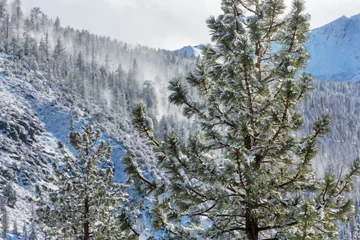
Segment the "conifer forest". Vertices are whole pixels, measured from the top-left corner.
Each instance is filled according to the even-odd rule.
[[[63,24],[60,17],[51,17],[39,7],[29,7],[20,0],[0,0],[0,240],[7,240],[151,240],[181,239],[208,240],[296,240],[323,239],[360,240],[360,67],[360,15],[349,17],[344,16],[314,29],[313,17],[308,12],[310,0],[218,0],[216,6],[219,14],[203,19],[203,27],[207,28],[209,41],[174,50],[146,46]],[[194,11],[190,11],[184,18],[191,18]],[[144,9],[152,5],[142,1]],[[205,1],[208,8],[215,2]],[[107,1],[93,0],[101,5]],[[173,1],[174,7],[181,2]],[[119,0],[119,6],[126,1]]]

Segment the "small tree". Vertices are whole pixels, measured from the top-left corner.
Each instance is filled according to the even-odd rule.
[[[303,122],[295,107],[311,88],[311,77],[305,73],[296,79],[297,70],[304,68],[309,56],[304,46],[309,28],[309,16],[303,13],[304,1],[294,0],[290,14],[284,15],[285,5],[283,0],[222,0],[223,14],[216,18],[210,17],[207,22],[215,44],[204,46],[202,59],[187,79],[188,86],[176,79],[171,81],[169,89],[172,93],[169,97],[170,102],[183,107],[185,117],[196,116],[200,122],[201,130],[190,135],[187,143],[182,143],[175,134],[170,134],[162,144],[155,139],[143,106],[137,104],[133,110],[133,125],[147,137],[157,153],[159,170],[153,180],[145,178],[132,156],[128,155],[122,161],[128,165],[126,170],[133,178],[139,189],[154,191],[155,198],[151,210],[154,228],[166,228],[169,234],[190,237],[208,236],[217,239],[328,239],[337,235],[337,220],[346,221],[352,217],[352,204],[350,200],[345,200],[344,193],[352,191],[352,178],[360,173],[360,159],[356,160],[349,170],[342,169],[338,177],[327,173],[323,179],[318,179],[311,166],[316,150],[318,139],[328,132],[330,120],[324,115],[315,123],[309,135],[298,137],[296,133],[301,127]],[[197,90],[200,100],[195,102],[189,95],[188,84]]]
[[[35,224],[33,221],[30,227],[30,232],[28,238],[28,240],[38,240],[38,238],[36,233]]]
[[[22,236],[24,240],[28,240],[28,231],[26,225],[26,223],[24,223],[22,232]]]
[[[12,233],[14,236],[20,237],[21,234],[20,233],[18,229],[17,222],[18,221],[14,221]]]
[[[46,226],[46,231],[50,237],[63,238],[79,238],[84,240],[96,238],[101,239],[106,236],[106,239],[122,239],[132,235],[128,230],[128,218],[124,217],[124,206],[128,200],[128,196],[125,192],[127,186],[122,184],[114,183],[113,175],[114,167],[110,159],[111,153],[111,147],[101,140],[101,132],[88,125],[83,128],[83,133],[76,132],[70,134],[70,143],[77,152],[76,158],[69,155],[64,148],[62,144],[58,144],[64,157],[64,164],[60,166],[53,165],[55,172],[58,179],[56,183],[56,189],[49,189],[43,188],[47,194],[48,198],[40,199],[37,213],[41,222]],[[38,191],[41,196],[40,187]]]
[[[12,182],[8,182],[3,190],[3,197],[6,205],[13,208],[15,206],[17,199],[16,193],[13,187],[13,186]]]
[[[2,204],[0,204],[1,206],[1,216],[2,232],[2,237],[3,239],[7,239],[7,235],[9,232],[9,224],[8,213],[6,207],[6,205]]]

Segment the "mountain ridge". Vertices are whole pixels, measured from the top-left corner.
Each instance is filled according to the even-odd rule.
[[[309,62],[305,71],[313,75],[314,78],[327,81],[354,82],[360,81],[360,47],[356,44],[360,42],[360,13],[350,17],[342,16],[320,27],[314,29],[309,32],[309,39],[306,44],[311,57]],[[174,51],[183,54],[185,53],[194,55],[192,49],[202,45],[196,46],[187,46],[181,49]]]

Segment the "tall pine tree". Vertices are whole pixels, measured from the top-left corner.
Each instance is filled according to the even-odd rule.
[[[153,180],[145,178],[131,154],[122,159],[127,165],[127,172],[135,179],[139,189],[154,191],[155,200],[151,209],[154,228],[167,228],[168,234],[186,237],[207,236],[216,239],[328,239],[337,235],[337,220],[345,221],[352,217],[352,202],[345,199],[344,194],[352,190],[352,177],[360,174],[360,160],[356,160],[349,170],[342,169],[337,175],[328,174],[322,179],[318,179],[311,166],[319,138],[328,132],[330,120],[325,116],[320,117],[307,136],[297,136],[296,132],[301,128],[303,121],[295,109],[297,103],[304,98],[311,87],[311,77],[305,73],[299,76],[298,71],[304,68],[309,58],[304,46],[309,28],[309,16],[304,13],[304,0],[294,0],[289,14],[283,15],[286,8],[283,0],[223,0],[221,8],[223,12],[218,18],[210,17],[207,21],[214,44],[204,46],[202,59],[187,79],[189,85],[197,90],[200,100],[195,103],[189,95],[190,90],[179,79],[171,80],[169,90],[173,92],[169,97],[170,102],[183,107],[185,117],[197,117],[201,124],[201,130],[190,135],[187,143],[182,143],[175,134],[171,134],[160,144],[155,138],[143,105],[136,105],[133,110],[133,122],[136,128],[147,137],[157,153],[159,170]]]

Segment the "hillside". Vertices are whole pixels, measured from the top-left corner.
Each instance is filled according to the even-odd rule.
[[[62,158],[58,148],[58,142],[60,141],[71,150],[68,138],[71,129],[79,131],[85,122],[89,122],[100,127],[104,133],[103,139],[112,145],[112,154],[111,158],[115,167],[114,178],[115,182],[125,182],[127,178],[123,171],[123,167],[119,159],[129,150],[143,161],[143,168],[147,169],[146,165],[152,161],[152,153],[145,143],[132,128],[127,116],[122,115],[116,111],[104,109],[103,105],[90,102],[86,103],[75,93],[61,87],[58,83],[49,81],[43,77],[41,72],[30,71],[23,75],[16,75],[12,73],[16,66],[9,56],[1,55],[0,60],[0,171],[0,183],[1,189],[11,180],[17,195],[17,201],[14,208],[8,208],[11,229],[15,220],[19,226],[26,225],[29,230],[35,215],[35,207],[36,203],[35,188],[38,184],[51,186],[50,181],[55,177],[52,168],[52,163],[61,164]],[[39,228],[38,238],[43,240],[43,234]]]

